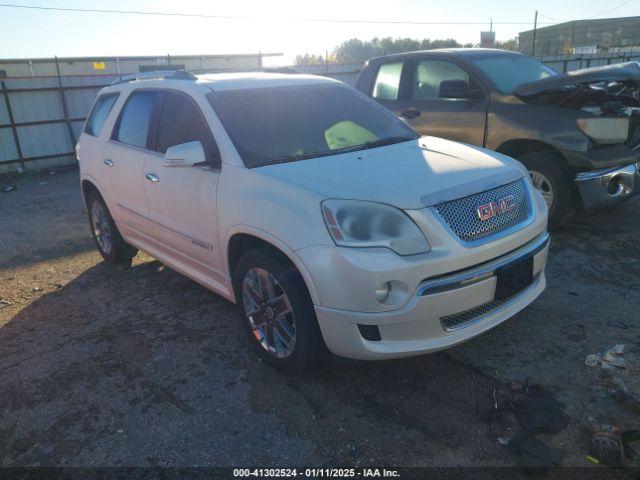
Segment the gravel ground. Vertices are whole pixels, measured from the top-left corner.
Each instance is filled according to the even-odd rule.
[[[639,412],[615,399],[611,392],[621,380],[632,392],[640,395],[640,258],[636,242],[640,235],[640,198],[599,214],[579,214],[566,228],[553,235],[546,292],[526,310],[494,330],[452,350],[422,357],[373,364],[335,358],[320,372],[290,378],[260,363],[244,338],[237,307],[141,253],[130,268],[104,265],[90,238],[75,170],[0,181],[0,187],[12,182],[18,190],[0,194],[0,299],[11,304],[0,303],[0,466],[242,466],[345,465],[368,466],[517,466],[513,450],[500,444],[487,419],[494,389],[501,390],[512,381],[528,379],[554,393],[569,419],[569,426],[561,432],[537,437],[565,451],[563,466],[587,466],[591,422],[612,423],[627,428],[640,427]],[[620,343],[626,344],[626,368],[610,370],[585,366],[584,357]],[[504,435],[511,436],[518,428],[516,423]]]

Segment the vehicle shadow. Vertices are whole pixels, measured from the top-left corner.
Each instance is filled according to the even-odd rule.
[[[425,464],[437,458],[439,462],[452,462],[463,447],[476,443],[468,462],[506,463],[505,452],[483,446],[485,431],[481,413],[489,407],[493,380],[451,359],[445,354],[394,362],[370,363],[332,359],[319,371],[292,377],[264,365],[250,349],[240,322],[240,314],[234,305],[154,261],[130,267],[115,267],[101,262],[57,290],[41,296],[11,318],[0,330],[0,370],[4,375],[0,387],[1,465],[96,465],[168,463],[195,464],[259,460],[254,451],[247,457],[246,442],[279,431],[294,444],[311,445],[304,457],[295,458],[296,450],[275,454],[265,451],[263,461],[270,465],[278,461],[301,462],[316,459],[394,464]],[[256,424],[274,424],[271,433],[256,433]],[[176,449],[186,454],[176,459],[169,454]],[[208,445],[208,453],[203,453],[201,443]]]

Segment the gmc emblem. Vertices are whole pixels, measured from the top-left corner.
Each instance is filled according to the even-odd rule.
[[[498,215],[500,215],[516,208],[515,198],[512,194],[496,201],[481,205],[477,208],[476,213],[480,221],[486,221]]]

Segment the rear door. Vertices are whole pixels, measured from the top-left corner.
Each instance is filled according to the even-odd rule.
[[[111,203],[110,210],[121,231],[125,237],[131,236],[146,239],[148,235],[147,207],[143,187],[145,159],[158,155],[150,149],[149,142],[150,125],[161,94],[155,90],[134,90],[126,100],[113,129],[111,139],[107,144],[103,166],[109,173],[108,195]]]
[[[217,223],[217,191],[221,165],[220,155],[212,133],[197,102],[188,94],[173,90],[164,90],[162,96],[157,121],[153,134],[153,148],[158,154],[146,157],[144,165],[145,180],[144,187],[150,218],[154,225],[154,236],[166,254],[188,269],[187,274],[195,271],[206,276],[205,282],[222,280],[220,269],[222,259],[219,249]],[[168,148],[192,141],[201,141],[207,159],[205,163],[188,167],[164,167],[164,155]]]
[[[373,87],[372,96],[381,103],[395,112],[417,131],[422,134],[435,136],[482,146],[484,141],[485,121],[489,103],[487,94],[463,64],[450,59],[444,59],[440,56],[406,60],[382,65],[379,70]],[[449,80],[459,80],[466,81],[472,90],[478,91],[478,97],[473,99],[447,99],[439,97],[440,83]]]

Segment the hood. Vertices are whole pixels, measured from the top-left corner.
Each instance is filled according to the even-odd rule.
[[[517,162],[503,155],[483,149],[434,137],[423,137],[416,140],[388,146],[336,155],[261,167],[253,170],[312,191],[326,198],[333,198],[366,200],[389,204],[402,209],[419,209],[500,186],[523,177],[527,172]]]
[[[516,96],[525,98],[534,97],[542,94],[566,90],[568,94],[573,93],[579,86],[583,85],[606,82],[628,83],[638,85],[640,84],[640,65],[636,62],[629,62],[619,64],[596,67],[572,71],[568,73],[551,76],[532,82],[525,83],[518,86],[513,92]]]

